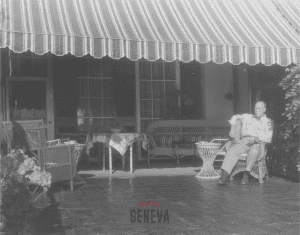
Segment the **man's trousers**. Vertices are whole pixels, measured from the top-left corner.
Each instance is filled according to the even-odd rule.
[[[225,170],[226,172],[230,174],[239,159],[240,155],[246,153],[248,154],[246,162],[246,169],[244,170],[251,172],[253,167],[255,163],[259,157],[261,148],[260,149],[260,144],[255,143],[257,144],[250,145],[252,146],[247,145],[248,141],[247,137],[246,137],[231,147],[227,152],[224,159],[221,169]]]

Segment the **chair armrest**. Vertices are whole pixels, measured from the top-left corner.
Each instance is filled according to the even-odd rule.
[[[59,139],[47,141],[46,143],[48,147],[57,145],[62,144],[65,142],[69,142],[70,140],[70,138],[65,138],[63,139]]]
[[[209,143],[221,143],[221,145],[223,141],[224,142],[226,143],[220,148],[219,152],[221,152],[225,149],[223,148],[227,148],[228,144],[230,143],[229,139],[214,139]]]
[[[47,141],[46,143],[48,147],[53,146],[60,144],[60,139],[56,139],[56,140]]]
[[[147,148],[148,150],[153,149],[156,147],[155,139],[154,138],[151,134],[147,134],[147,146],[148,144]]]
[[[214,139],[209,143],[212,143],[218,141],[222,141],[226,142],[230,139]]]

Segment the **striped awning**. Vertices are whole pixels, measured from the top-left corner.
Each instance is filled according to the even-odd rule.
[[[269,0],[0,0],[2,11],[0,44],[1,48],[8,47],[16,52],[23,52],[29,50],[37,54],[43,54],[49,51],[57,55],[62,55],[70,53],[79,56],[90,54],[96,58],[100,58],[107,55],[115,59],[126,57],[132,60],[143,58],[151,61],[159,59],[170,61],[178,59],[184,62],[195,60],[204,63],[211,61],[220,64],[227,62],[238,64],[245,62],[251,65],[262,63],[266,65],[276,64],[287,65],[300,62],[300,45],[299,20],[300,5],[298,0],[281,1]]]

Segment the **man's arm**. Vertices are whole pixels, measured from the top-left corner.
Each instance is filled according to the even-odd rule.
[[[240,119],[241,119],[241,115],[234,115],[229,122],[231,126],[230,132],[229,135],[231,138],[235,138],[236,136],[235,137],[236,132],[235,134],[236,130],[235,129],[236,125],[236,121]]]
[[[243,130],[236,130],[237,126],[236,125],[237,120],[239,120],[243,123],[245,123],[252,118],[253,115],[249,114],[243,114],[241,115],[234,115],[229,122],[231,126],[230,132],[229,135],[230,137],[235,139],[237,139],[235,138],[240,139],[240,134],[237,135],[239,136],[235,136],[238,134],[235,132],[240,131],[240,132]]]
[[[243,123],[244,122],[251,118],[253,115],[251,114],[242,114],[240,115],[234,115],[229,122],[231,125],[235,125],[236,124],[236,120],[240,119]]]
[[[265,125],[265,130],[266,130],[264,134],[260,136],[260,139],[259,137],[258,142],[271,143],[273,134],[274,124],[272,120],[270,119],[268,119]]]

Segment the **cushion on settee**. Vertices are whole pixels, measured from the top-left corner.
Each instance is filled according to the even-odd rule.
[[[154,135],[153,139],[155,140],[156,147],[171,148],[172,148],[172,142],[175,141],[181,141],[181,136],[179,134],[176,134],[172,135]]]
[[[160,135],[162,134],[156,135],[156,134],[147,136],[149,137],[149,139],[151,148],[161,147],[162,148],[172,148],[172,142],[175,141],[182,141],[186,143],[185,145],[184,143],[185,148],[191,148],[195,147],[195,143],[201,141],[206,141],[210,142],[213,139],[218,138],[225,139],[223,138],[228,138],[228,136],[219,136],[221,135],[215,136],[206,136],[205,134],[195,133],[194,133],[189,135],[187,134],[182,135],[178,134],[173,134]]]

